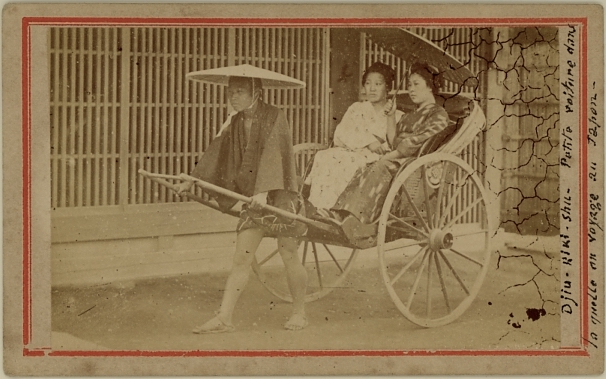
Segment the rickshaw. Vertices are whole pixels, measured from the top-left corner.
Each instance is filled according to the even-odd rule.
[[[381,276],[390,297],[400,312],[410,321],[422,327],[435,327],[450,323],[463,314],[478,294],[488,269],[491,254],[490,241],[493,231],[489,209],[489,197],[477,172],[459,156],[485,126],[485,118],[479,105],[473,100],[451,94],[438,97],[450,117],[450,125],[446,130],[426,141],[415,158],[409,159],[403,164],[393,179],[378,220],[370,226],[374,232],[362,243],[348,240],[336,224],[323,222],[266,205],[266,211],[307,225],[307,232],[301,239],[299,255],[309,274],[308,291],[305,302],[315,301],[344,286],[347,276],[355,267],[356,258],[376,248]],[[288,302],[292,301],[275,244],[261,243],[253,263],[253,271],[267,290],[277,297]],[[206,192],[220,194],[248,204],[252,199],[185,174],[169,175],[150,173],[142,169],[138,173],[174,191],[178,181],[189,180]],[[314,143],[306,143],[293,146],[302,183],[309,170],[314,154],[328,146]],[[420,40],[432,48],[445,53],[430,42],[404,30],[368,29],[368,33],[385,48],[390,49],[389,40],[405,34],[416,43]],[[187,192],[187,197],[211,208],[220,210],[215,201]],[[462,83],[461,77],[472,78],[472,74],[461,74],[463,65],[459,63],[458,70],[451,70],[457,77],[446,78]],[[398,107],[406,109],[405,95],[398,95]],[[239,218],[235,207],[225,213]],[[448,56],[450,67],[454,58]]]

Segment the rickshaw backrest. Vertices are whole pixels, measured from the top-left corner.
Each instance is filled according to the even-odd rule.
[[[435,152],[447,153],[457,155],[467,146],[471,143],[478,133],[484,129],[486,123],[486,119],[480,106],[474,101],[469,101],[464,117],[457,114],[458,118],[452,117],[454,115],[450,114],[450,123],[446,129],[431,138],[423,145],[418,154],[420,156]]]
[[[462,120],[462,124],[455,132],[450,139],[444,141],[444,143],[435,151],[438,152],[447,153],[457,155],[467,146],[471,143],[478,134],[483,131],[486,125],[486,118],[481,108],[477,102],[470,102],[470,114]]]

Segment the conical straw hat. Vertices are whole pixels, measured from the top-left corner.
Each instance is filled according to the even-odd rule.
[[[225,67],[192,72],[185,75],[188,79],[200,81],[207,83],[224,85],[228,84],[229,77],[234,76],[256,78],[261,79],[264,88],[271,89],[305,88],[306,84],[299,80],[275,72],[260,68],[247,64]]]

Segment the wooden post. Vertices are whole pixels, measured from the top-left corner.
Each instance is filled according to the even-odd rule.
[[[58,178],[59,170],[59,162],[60,158],[59,151],[59,134],[60,126],[59,109],[60,100],[59,96],[60,80],[60,61],[59,57],[60,53],[59,45],[60,33],[60,29],[51,29],[49,40],[49,46],[51,46],[51,54],[52,70],[49,76],[52,80],[52,93],[51,97],[52,111],[52,123],[51,134],[52,138],[51,145],[51,162],[52,178]],[[51,198],[51,207],[55,209],[60,206],[58,201],[59,193],[59,187],[57,179],[52,183]]]
[[[487,122],[485,138],[485,162],[486,166],[485,179],[485,186],[490,198],[487,207],[488,214],[491,218],[490,222],[495,231],[499,228],[501,218],[500,214],[501,210],[499,193],[502,189],[501,178],[503,163],[503,155],[502,151],[503,143],[503,133],[505,126],[505,122],[503,117],[503,107],[500,100],[503,98],[503,84],[504,74],[498,70],[496,62],[490,62],[487,76],[487,86],[486,99],[487,97],[486,116]],[[508,32],[508,28],[494,28],[492,32],[494,40],[498,37],[502,40],[507,40]],[[498,48],[494,45],[493,49]]]
[[[330,82],[330,53],[331,55],[330,46],[330,41],[332,33],[330,28],[325,28],[323,31],[323,74],[324,72],[323,81],[324,89],[322,92],[323,99],[321,105],[322,113],[322,141],[319,141],[323,144],[328,145],[331,131],[333,129],[331,121],[331,116],[333,113],[333,109],[334,105],[331,101],[331,94],[332,86]]]
[[[360,32],[355,29],[342,29],[336,28],[331,30],[331,62],[330,83],[332,99],[332,121],[329,132],[329,138],[331,141],[334,130],[350,105],[358,100],[361,83],[361,73],[360,44],[361,36]]]
[[[236,47],[236,28],[227,28],[227,39],[228,43],[227,50],[227,66],[231,66],[235,65]],[[227,110],[228,114],[233,111],[232,105],[228,102],[227,106]],[[224,120],[220,120],[219,125],[223,125],[222,124]]]
[[[121,56],[121,61],[120,96],[121,100],[120,105],[120,131],[119,160],[120,189],[119,196],[119,202],[123,211],[128,202],[129,178],[128,179],[129,155],[128,149],[130,134],[130,110],[131,106],[130,95],[130,81],[131,61],[130,63],[131,51],[130,36],[131,28],[120,28],[121,36],[122,50],[114,53]]]

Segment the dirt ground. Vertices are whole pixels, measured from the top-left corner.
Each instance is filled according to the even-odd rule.
[[[237,329],[234,333],[210,335],[194,335],[191,330],[210,318],[219,307],[227,274],[187,275],[97,286],[52,288],[52,311],[53,349],[70,350],[90,350],[92,345],[98,349],[125,350],[321,350],[343,349],[350,350],[479,349],[553,349],[559,346],[559,273],[546,253],[508,250],[494,253],[486,279],[476,299],[465,313],[451,324],[434,328],[422,328],[408,321],[393,304],[383,284],[378,267],[366,264],[360,265],[349,275],[347,285],[306,306],[310,325],[302,331],[286,331],[282,327],[289,314],[290,305],[268,293],[253,275],[236,308],[234,322]]]

